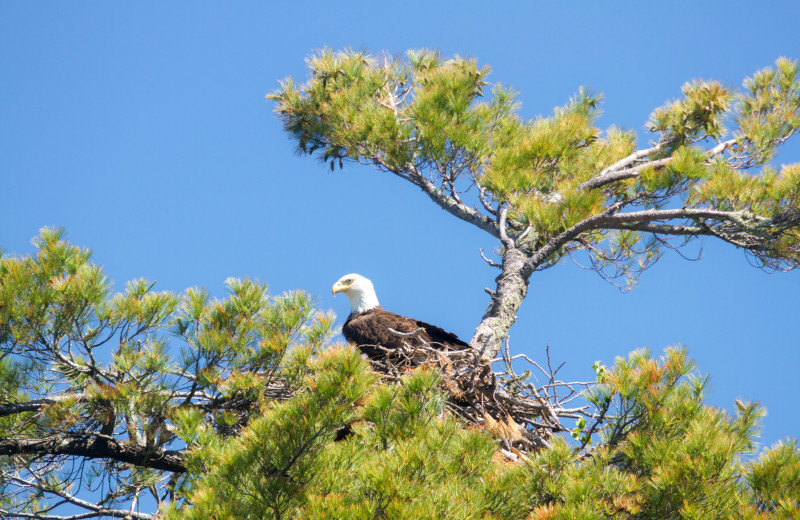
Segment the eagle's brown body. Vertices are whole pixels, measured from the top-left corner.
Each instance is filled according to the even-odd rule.
[[[426,343],[432,347],[443,350],[462,350],[470,348],[468,344],[459,339],[456,335],[431,324],[399,315],[385,310],[379,306],[367,310],[352,314],[347,318],[342,329],[342,333],[347,341],[353,343],[369,357],[383,357],[387,352],[375,347],[379,346],[389,349],[396,349],[406,345],[412,345]],[[424,330],[414,337],[401,337],[391,333],[389,329],[402,333],[412,333],[421,328]]]
[[[441,350],[462,350],[470,348],[468,344],[460,340],[457,336],[431,324],[402,316],[385,310],[380,306],[371,281],[360,275],[353,273],[339,279],[332,288],[333,295],[339,292],[345,293],[350,301],[351,311],[341,331],[347,341],[354,344],[364,353],[373,359],[384,358],[388,354],[387,350],[399,349],[405,346],[427,346]],[[392,330],[398,333],[405,334],[416,333],[406,338],[391,332]]]

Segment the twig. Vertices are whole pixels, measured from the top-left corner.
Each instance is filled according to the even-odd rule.
[[[485,261],[491,266],[497,268],[502,268],[502,265],[486,257],[482,248],[479,249],[480,253],[480,254],[484,261]]]
[[[390,328],[387,329],[392,335],[403,338],[410,338],[419,339],[422,341],[419,337],[420,334],[426,330],[422,326],[414,331],[407,333],[400,332]]]

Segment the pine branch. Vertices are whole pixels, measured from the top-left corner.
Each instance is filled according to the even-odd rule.
[[[761,217],[746,211],[727,211],[698,208],[681,208],[661,210],[652,209],[634,212],[623,213],[599,214],[597,219],[592,225],[628,222],[646,222],[662,220],[683,219],[711,219],[721,221],[730,221],[738,223],[746,221],[750,221],[758,225],[767,224],[771,219]],[[582,222],[590,221],[596,217],[591,217]]]
[[[649,168],[658,169],[662,168],[671,162],[674,158],[670,157],[662,159],[647,162],[637,166],[618,170],[611,170],[607,173],[599,175],[577,186],[576,190],[589,190],[594,189],[619,181],[636,177],[644,170]]]
[[[85,402],[86,398],[86,393],[70,393],[57,396],[41,398],[25,402],[0,404],[0,417],[4,417],[25,412],[37,412],[46,406],[59,403],[66,400],[75,399],[76,403]]]
[[[83,457],[91,459],[110,459],[116,461],[159,470],[176,472],[180,473],[186,471],[182,450],[166,450],[155,447],[148,447],[135,444],[122,442],[112,437],[92,433],[80,434],[62,434],[39,438],[5,439],[0,440],[0,456],[29,455],[61,455]]]
[[[105,507],[79,498],[61,489],[47,485],[46,481],[36,474],[36,481],[27,480],[11,474],[5,474],[4,478],[23,488],[39,491],[57,496],[63,499],[63,503],[67,503],[88,510],[88,512],[62,516],[46,514],[51,509],[36,513],[14,512],[0,508],[0,514],[5,514],[4,518],[29,518],[43,520],[53,519],[64,520],[104,517],[124,518],[140,520],[151,520],[156,516],[131,510]]]
[[[705,221],[729,222],[742,231],[755,231],[769,226],[774,220],[765,217],[761,217],[746,211],[726,211],[706,209],[686,208],[660,210],[652,209],[634,212],[622,213],[615,213],[619,206],[612,206],[604,212],[579,222],[550,240],[533,254],[525,265],[531,272],[544,263],[559,249],[579,236],[583,232],[598,229],[610,229],[630,223],[638,225],[655,221],[665,221],[677,219],[685,219],[704,223],[708,234],[714,234],[725,240],[725,236],[713,233],[710,226]],[[748,249],[756,247],[752,244]],[[661,228],[665,231],[670,228]]]
[[[449,196],[440,190],[417,169],[413,166],[407,165],[405,175],[399,175],[408,180],[419,187],[438,205],[449,213],[487,232],[493,236],[499,238],[499,231],[497,225],[493,219],[468,206],[461,201]],[[394,170],[389,170],[397,174]]]
[[[659,169],[664,167],[672,161],[674,157],[669,157],[657,160],[648,161],[636,166],[631,167],[630,165],[662,150],[666,146],[662,144],[648,149],[635,152],[602,171],[596,176],[577,186],[576,190],[589,190],[598,188],[612,183],[618,181],[636,177],[644,170],[650,168],[655,169]],[[735,138],[718,144],[718,145],[707,151],[706,155],[709,160],[723,153],[736,142]]]
[[[46,520],[79,520],[93,518],[107,517],[142,520],[151,520],[155,518],[155,515],[110,508],[98,507],[95,509],[85,513],[80,513],[73,515],[52,515],[37,513],[14,512],[0,508],[0,515],[7,519],[19,518],[23,519]]]
[[[636,231],[678,236],[698,236],[700,235],[713,236],[713,234],[706,226],[692,226],[661,224],[657,224],[650,222],[639,222],[635,223],[611,223],[605,226],[609,229]]]

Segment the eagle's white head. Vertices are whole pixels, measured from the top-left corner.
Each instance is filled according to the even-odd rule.
[[[351,314],[355,314],[361,312],[377,307],[379,304],[372,282],[368,279],[360,275],[354,273],[343,276],[333,285],[332,290],[333,295],[339,292],[343,292],[349,299],[351,306]]]

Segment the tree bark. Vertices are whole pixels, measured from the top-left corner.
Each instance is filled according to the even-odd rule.
[[[481,357],[491,360],[497,355],[511,327],[517,319],[517,313],[527,293],[529,280],[532,271],[527,266],[528,258],[523,251],[515,247],[509,247],[504,251],[501,272],[496,279],[496,289],[490,292],[491,301],[470,343],[474,348],[480,352]]]

